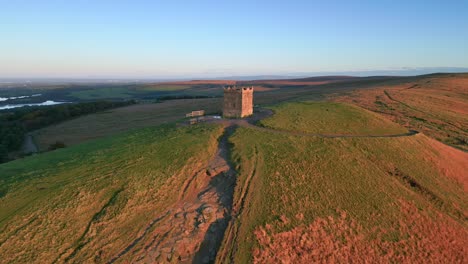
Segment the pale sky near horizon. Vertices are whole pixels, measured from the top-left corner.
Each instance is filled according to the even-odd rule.
[[[325,1],[301,0],[277,1],[204,1],[98,0],[53,1],[49,0],[0,0],[0,77],[20,77],[163,78],[191,76],[212,77],[221,76],[279,74],[396,69],[404,67],[468,67],[468,1],[405,1],[401,0]]]

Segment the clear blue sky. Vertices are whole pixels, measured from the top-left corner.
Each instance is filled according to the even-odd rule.
[[[44,0],[0,0],[0,77],[175,77],[194,76],[207,77],[237,75],[285,74],[295,73],[371,70],[407,67],[468,67],[468,1],[394,0],[328,1],[300,0],[274,1],[174,0],[168,1],[146,0],[64,0],[60,1]]]

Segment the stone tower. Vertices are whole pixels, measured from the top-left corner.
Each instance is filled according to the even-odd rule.
[[[230,87],[224,87],[224,94],[223,115],[224,117],[233,118],[242,118],[253,114],[253,87],[239,87],[234,86]]]

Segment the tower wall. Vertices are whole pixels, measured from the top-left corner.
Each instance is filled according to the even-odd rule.
[[[224,89],[223,117],[232,118],[240,118],[248,116],[253,114],[253,87],[244,87],[240,88],[236,87],[229,87]]]
[[[248,87],[246,88],[242,88],[242,102],[241,117],[249,116],[253,114],[253,89],[252,87]]]

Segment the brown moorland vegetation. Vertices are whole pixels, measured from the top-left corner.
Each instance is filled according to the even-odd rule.
[[[284,135],[240,127],[231,138],[233,145],[233,157],[239,174],[234,195],[233,212],[235,217],[228,228],[218,258],[219,262],[247,263],[253,261],[259,263],[281,263],[340,262],[423,262],[429,259],[435,262],[462,263],[466,261],[466,247],[468,233],[466,226],[467,198],[464,186],[467,182],[466,167],[468,163],[468,154],[445,146],[434,145],[435,141],[423,134],[390,138],[320,138]],[[307,111],[294,112],[290,119],[279,116],[268,119],[270,127],[287,126]],[[459,159],[447,164],[448,157],[444,157],[451,149]],[[320,123],[324,126],[311,129],[323,129],[339,127],[334,123]],[[355,119],[354,128],[360,125],[359,119]],[[301,108],[315,105],[299,104]],[[446,164],[451,170],[445,169],[440,164]],[[367,123],[376,125],[381,121]]]
[[[370,110],[384,115],[407,128],[420,131],[444,143],[461,149],[467,151],[468,145],[468,74],[447,75],[432,75],[411,79],[409,81],[397,84],[385,84],[377,85],[371,89],[361,90],[357,90],[345,96],[339,95],[333,98],[333,100],[353,103]]]
[[[401,201],[399,207],[402,212],[402,216],[396,228],[384,229],[374,229],[372,234],[367,234],[363,226],[353,219],[344,211],[339,211],[338,216],[325,218],[318,218],[306,226],[300,224],[291,230],[277,233],[272,226],[268,224],[264,227],[258,228],[254,233],[259,245],[253,252],[254,263],[305,263],[329,262],[390,263],[394,262],[403,263],[418,263],[429,257],[430,261],[436,263],[463,263],[468,252],[465,246],[468,242],[468,236],[463,236],[455,240],[459,234],[466,234],[465,230],[450,219],[438,215],[431,217],[424,211],[419,211],[417,207],[408,202]],[[384,236],[392,232],[396,232],[407,235],[404,240],[396,241],[388,240]],[[287,217],[282,219],[287,222]]]

